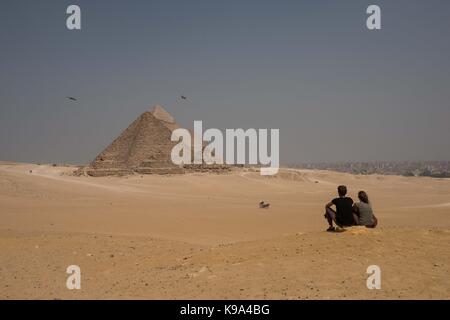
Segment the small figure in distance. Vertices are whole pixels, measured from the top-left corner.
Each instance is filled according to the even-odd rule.
[[[264,203],[264,201],[261,201],[259,204],[259,208],[264,209],[265,209],[269,208],[270,204],[268,203]]]

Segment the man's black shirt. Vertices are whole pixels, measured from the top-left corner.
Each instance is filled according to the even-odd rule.
[[[350,226],[354,224],[353,214],[352,211],[353,201],[351,198],[347,197],[339,197],[341,198],[336,198],[332,200],[332,202],[336,207],[336,221],[339,225],[346,226]]]

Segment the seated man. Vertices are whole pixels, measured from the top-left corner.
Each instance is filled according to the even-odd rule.
[[[342,227],[350,226],[354,225],[353,210],[352,212],[353,201],[350,197],[346,197],[347,191],[346,186],[342,185],[337,188],[339,197],[334,199],[325,206],[326,210],[325,215],[324,215],[327,220],[329,224],[329,228],[326,230],[330,232],[335,231],[335,227],[333,225],[333,221],[337,226]],[[333,205],[336,207],[336,211],[331,208]]]

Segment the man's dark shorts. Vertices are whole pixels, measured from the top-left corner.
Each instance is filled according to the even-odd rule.
[[[340,227],[347,227],[341,223],[341,222],[336,219],[336,211],[331,208],[326,208],[326,211],[324,215],[325,218],[331,218],[334,223]]]

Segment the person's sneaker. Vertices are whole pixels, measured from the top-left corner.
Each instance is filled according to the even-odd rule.
[[[325,231],[330,232],[335,232],[335,227],[332,226],[330,227]]]

